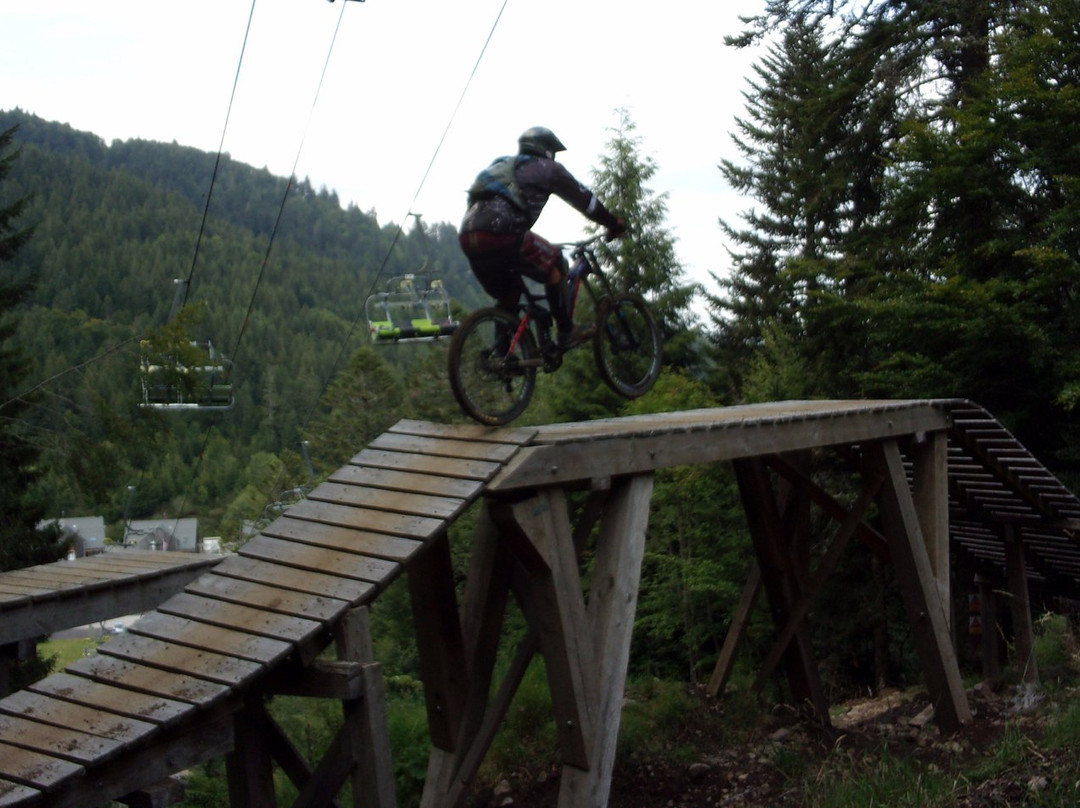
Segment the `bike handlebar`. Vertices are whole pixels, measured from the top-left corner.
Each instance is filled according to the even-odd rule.
[[[605,233],[599,233],[583,240],[564,242],[559,242],[554,245],[562,249],[580,249],[591,246],[596,243],[605,239]]]

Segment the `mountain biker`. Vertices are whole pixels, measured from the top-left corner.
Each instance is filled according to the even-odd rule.
[[[611,213],[589,189],[575,179],[554,157],[566,148],[550,129],[532,126],[519,137],[518,155],[498,158],[478,175],[468,193],[468,208],[461,225],[460,244],[478,281],[502,309],[513,312],[521,292],[522,275],[544,284],[547,301],[557,326],[559,345],[567,348],[582,336],[573,331],[567,261],[560,248],[532,232],[531,228],[539,217],[551,194],[555,194],[592,221],[606,228],[609,241],[625,232],[625,222]]]

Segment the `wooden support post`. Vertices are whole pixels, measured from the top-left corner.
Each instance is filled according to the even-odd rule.
[[[396,801],[390,745],[385,689],[381,666],[375,662],[367,607],[348,611],[337,625],[336,648],[338,660],[363,663],[363,693],[359,699],[341,701],[352,758],[356,763],[352,775],[352,789],[354,804],[359,808],[394,808]]]
[[[991,582],[980,576],[976,575],[976,582],[979,600],[981,627],[980,643],[983,677],[994,681],[1001,675],[1000,636],[997,616],[998,612],[997,596]]]
[[[814,573],[805,584],[798,601],[791,607],[787,625],[781,630],[760,671],[754,686],[759,691],[773,671],[809,612],[815,598],[838,563],[851,538],[855,535],[857,526],[862,522],[866,510],[873,500],[882,483],[880,476],[872,475],[865,482],[858,499],[848,514]]]
[[[923,439],[914,441],[912,450],[913,472],[913,487],[912,494],[931,569],[942,604],[947,626],[952,627],[952,606],[950,584],[950,568],[948,502],[947,432],[942,431],[927,433]]]
[[[712,697],[717,697],[722,694],[730,677],[737,648],[743,637],[749,624],[751,616],[761,590],[762,583],[760,567],[756,558],[752,563],[739,601],[733,614],[730,626],[716,664],[707,687],[707,693]]]
[[[928,687],[938,720],[949,732],[972,720],[936,582],[934,578],[916,510],[907,481],[900,452],[896,440],[866,445],[868,465],[882,475],[884,482],[879,499],[882,521],[916,646],[922,660]]]
[[[445,532],[408,566],[408,577],[417,641],[419,664],[423,681],[432,742],[435,747],[454,752],[468,683],[462,634],[459,618],[448,539]]]
[[[488,699],[509,590],[510,558],[507,545],[492,517],[490,504],[485,502],[481,513],[463,598],[461,620],[468,685],[454,752],[434,747],[429,762],[420,808],[449,808],[459,803],[465,786],[473,777],[494,736],[494,729],[481,730],[492,723],[497,726],[505,706],[492,706],[493,717],[488,709]],[[510,687],[511,697],[521,679],[517,679]],[[532,649],[527,656],[531,659]]]
[[[276,805],[273,777],[270,741],[270,725],[261,694],[253,694],[246,701],[244,707],[235,714],[233,736],[234,740],[233,749],[226,757],[226,767],[231,808],[271,808]]]
[[[588,624],[596,667],[587,682],[589,701],[595,706],[592,745],[593,755],[589,771],[564,765],[560,785],[559,808],[605,808],[608,804],[638,594],[653,483],[652,474],[620,480],[614,483],[600,531],[593,570],[588,608]]]
[[[591,767],[593,717],[588,685],[596,680],[595,649],[588,639],[588,625],[582,585],[564,493],[557,490],[541,490],[534,497],[500,508],[499,524],[513,541],[515,553],[529,574],[527,580],[515,583],[515,593],[530,624],[537,629],[540,649],[544,656],[558,734],[564,762],[585,770]]]
[[[791,566],[793,561],[784,551],[782,515],[764,462],[758,457],[733,462],[764,584],[778,633],[788,624],[792,610],[799,598],[797,578]],[[803,707],[809,705],[822,725],[827,727],[831,724],[808,633],[801,623],[795,630],[793,642],[783,656],[785,669],[795,702]]]
[[[1019,531],[1012,525],[1002,526],[1006,552],[1006,570],[1011,600],[1011,610],[1017,663],[1020,668],[1022,681],[1026,683],[1039,683],[1039,673],[1034,651],[1034,632],[1028,587],[1024,546]]]

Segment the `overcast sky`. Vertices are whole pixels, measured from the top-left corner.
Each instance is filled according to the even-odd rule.
[[[518,133],[535,124],[550,127],[569,148],[559,158],[579,179],[588,182],[624,107],[636,125],[642,153],[658,164],[651,190],[668,195],[668,226],[689,276],[713,288],[708,273],[726,274],[728,262],[717,218],[733,220],[749,203],[730,192],[716,167],[721,159],[735,157],[729,134],[743,109],[745,80],[755,55],[724,46],[723,37],[741,30],[738,16],[758,13],[762,0],[666,0],[505,0],[486,0],[256,0],[219,0],[156,2],[150,0],[4,0],[0,6],[0,109],[17,108],[112,140],[136,138],[177,143],[216,153],[219,145],[235,159],[286,177],[291,170],[379,217],[380,224],[403,222],[412,210],[430,221],[460,222],[466,189],[478,170],[497,155],[514,152]],[[582,235],[582,219],[554,199],[536,229],[551,240],[569,240]],[[227,129],[225,123],[249,17],[252,24]],[[340,26],[318,99],[316,93],[338,21]],[[466,93],[466,86],[494,25],[494,33]]]

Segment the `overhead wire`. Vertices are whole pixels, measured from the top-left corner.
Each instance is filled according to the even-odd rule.
[[[410,203],[409,210],[396,229],[391,243],[385,252],[377,270],[368,287],[366,298],[373,294],[388,265],[393,252],[404,233],[405,222],[411,216],[416,216],[418,228],[422,226],[418,215],[412,211],[422,191],[487,51],[500,22],[509,0],[503,0],[482,47],[429,161]],[[300,421],[299,427],[302,431],[309,425],[320,402],[326,394],[343,360],[364,313],[359,311],[352,322],[324,379],[319,392]],[[279,487],[284,471],[282,467],[275,480],[274,489]],[[270,503],[262,510],[266,510],[274,503]]]
[[[252,0],[233,83],[214,166],[211,177],[190,267],[187,281],[185,287],[181,308],[186,305],[198,260],[199,253],[207,225],[213,192],[221,165],[225,139],[238,86],[242,67],[254,16],[256,0]]]
[[[252,0],[229,101],[215,162],[208,189],[186,283],[180,309],[186,305],[198,260],[201,245],[205,234],[212,197],[221,165],[225,138],[235,98],[242,66],[250,34],[255,8],[256,0]],[[49,385],[68,374],[82,369],[103,359],[120,349],[142,338],[138,336],[133,336],[119,342],[109,348],[82,362],[71,366],[39,382],[30,388],[0,403],[1,410]]]
[[[225,382],[229,382],[253,311],[256,300],[270,262],[273,245],[280,227],[286,206],[290,196],[299,163],[338,36],[347,3],[343,3],[334,30],[301,138],[278,210],[267,243],[256,279],[241,326],[231,353],[231,362],[225,369]],[[186,490],[178,512],[177,521],[181,518],[188,499],[188,492],[193,486],[216,424],[216,418],[210,424],[204,435],[202,447],[192,470],[192,479]],[[246,48],[247,32],[244,39]]]
[[[405,221],[411,216],[417,216],[417,226],[422,226],[419,222],[419,215],[414,213],[413,209],[421,193],[464,100],[502,17],[509,0],[503,1],[468,78],[450,115],[446,125],[410,202],[408,212],[397,229],[393,240],[385,254],[375,275],[368,288],[367,297],[372,294],[388,264],[394,248],[403,234]],[[331,366],[331,372],[322,389],[319,400],[325,393],[336,370],[339,366],[348,345],[351,341],[362,315],[358,313],[354,319]]]

